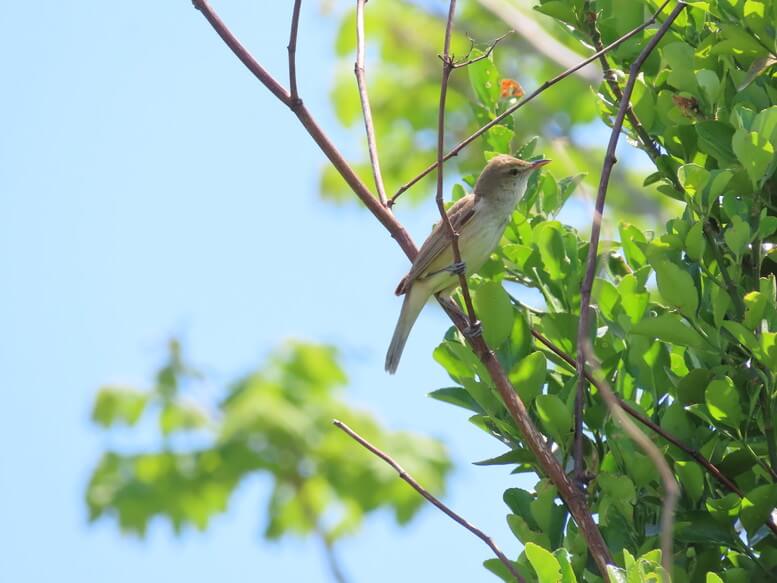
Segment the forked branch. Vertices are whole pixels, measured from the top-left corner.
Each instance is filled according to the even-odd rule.
[[[356,61],[354,69],[360,98],[371,165],[379,200],[384,207],[388,205],[387,197],[382,176],[372,115],[367,86],[365,68],[365,37],[364,10],[367,0],[357,0],[356,15],[356,30],[357,44]]]
[[[447,91],[450,75],[454,68],[454,61],[450,53],[450,45],[453,21],[456,5],[456,0],[450,0],[449,9],[444,36],[443,51],[441,55],[442,64],[442,74],[438,114],[437,141],[437,187],[435,200],[443,223],[450,239],[454,264],[463,266],[459,244],[459,234],[453,227],[445,208],[443,199],[444,183],[443,157],[444,153],[445,114]],[[469,320],[469,330],[474,331],[478,329],[478,322],[467,281],[467,277],[464,269],[460,269],[457,274]]]

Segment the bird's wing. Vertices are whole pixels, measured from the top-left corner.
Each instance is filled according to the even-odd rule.
[[[398,296],[406,293],[413,281],[423,274],[434,260],[450,245],[450,239],[446,231],[447,227],[440,221],[435,226],[421,248],[413,263],[409,272],[400,282],[395,292]],[[460,232],[462,228],[472,217],[475,213],[475,199],[474,194],[469,194],[455,203],[447,212],[454,230]]]

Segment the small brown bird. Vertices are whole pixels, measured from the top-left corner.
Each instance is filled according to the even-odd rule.
[[[459,247],[462,261],[468,274],[476,272],[485,262],[498,244],[515,206],[525,193],[529,177],[533,171],[549,162],[545,160],[529,162],[507,155],[498,155],[489,161],[477,180],[473,192],[456,202],[447,212],[453,227],[459,234]],[[448,232],[444,224],[439,222],[422,246],[409,272],[400,282],[396,290],[397,295],[405,295],[399,318],[386,356],[385,369],[392,374],[396,371],[408,336],[420,312],[430,297],[436,293],[451,294],[459,284]]]

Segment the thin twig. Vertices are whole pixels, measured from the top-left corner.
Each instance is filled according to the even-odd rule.
[[[360,98],[371,165],[379,200],[383,207],[387,206],[387,197],[380,167],[377,145],[365,73],[365,45],[364,8],[367,0],[357,0],[356,13],[356,29],[357,43],[356,62],[354,68]]]
[[[328,535],[312,507],[304,490],[304,482],[302,478],[298,478],[294,480],[294,484],[297,490],[297,497],[304,513],[310,522],[317,537],[321,543],[326,561],[333,579],[337,583],[349,583],[345,575],[335,551],[333,542]]]
[[[485,59],[489,58],[498,44],[500,42],[515,31],[510,30],[495,39],[488,47],[484,53],[474,58],[467,57],[461,61],[455,62],[452,63],[452,68],[455,69],[466,67]],[[468,55],[472,52],[471,48]]]
[[[585,273],[581,289],[580,314],[577,338],[578,356],[576,369],[578,380],[575,405],[575,445],[576,459],[576,476],[582,460],[583,410],[586,382],[585,373],[586,363],[594,359],[593,347],[588,339],[590,327],[590,303],[596,265],[603,212],[610,177],[616,160],[615,153],[629,103],[640,69],[653,50],[668,31],[674,21],[687,5],[680,1],[631,65],[628,79],[613,126],[604,161],[593,217]],[[664,569],[671,574],[672,523],[677,494],[677,485],[667,463],[656,446],[634,427],[641,439],[632,434],[628,424],[623,424],[624,428],[654,461],[664,483],[665,495],[662,513],[662,527],[661,534]],[[615,399],[605,398],[613,416],[620,420],[626,418]],[[609,387],[603,387],[606,398]]]
[[[534,91],[512,106],[453,147],[444,157],[442,161],[446,161],[455,156],[484,133],[511,115],[516,111],[534,99],[543,92],[585,66],[599,58],[600,55],[605,54],[636,35],[655,22],[665,7],[671,0],[665,0],[656,12],[646,22],[627,33],[609,45],[553,78],[545,82]],[[390,199],[389,204],[393,205],[399,196],[437,168],[436,161],[402,186]]]
[[[300,14],[301,0],[295,0],[292,16],[289,43],[287,47],[288,53],[289,76],[290,88],[290,98],[293,102],[299,99],[297,83],[296,66],[296,49]]]
[[[509,413],[536,459],[540,472],[548,477],[556,487],[587,542],[589,550],[603,577],[607,578],[606,571],[607,565],[612,562],[609,551],[588,507],[585,500],[568,479],[563,469],[532,421],[524,404],[517,395],[501,366],[480,335],[470,339],[470,345],[488,371]],[[395,239],[411,262],[417,254],[417,249],[408,233],[394,215],[375,198],[313,118],[301,101],[292,103],[289,93],[256,61],[212,9],[207,0],[193,0],[194,6],[201,12],[225,43],[257,79],[285,105],[291,109],[314,140],[355,194]],[[444,298],[437,299],[460,331],[464,332],[468,326],[467,318],[452,301]]]
[[[445,110],[448,84],[450,75],[454,68],[454,61],[450,54],[450,45],[453,21],[456,5],[456,0],[450,0],[449,9],[444,36],[443,51],[441,55],[442,69],[438,115],[437,140],[437,182],[436,203],[443,222],[450,238],[454,264],[461,264],[462,260],[459,245],[459,234],[453,227],[444,205],[443,196],[444,179],[443,166],[445,126]],[[465,270],[458,270],[458,278],[469,320],[469,330],[474,332],[478,331],[478,322],[468,285]]]
[[[336,419],[332,423],[366,449],[384,461],[398,473],[399,477],[413,488],[424,498],[453,520],[479,538],[489,547],[515,578],[519,583],[525,583],[525,580],[515,568],[514,564],[508,559],[495,543],[492,538],[476,527],[451,509],[422,486],[397,462],[389,455],[365,439],[343,422]]]

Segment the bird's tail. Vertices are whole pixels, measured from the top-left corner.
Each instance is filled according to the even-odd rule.
[[[417,285],[411,287],[405,295],[400,314],[390,345],[387,352],[385,364],[385,370],[391,374],[395,373],[398,367],[401,356],[409,334],[417,318],[428,299],[422,291]]]

